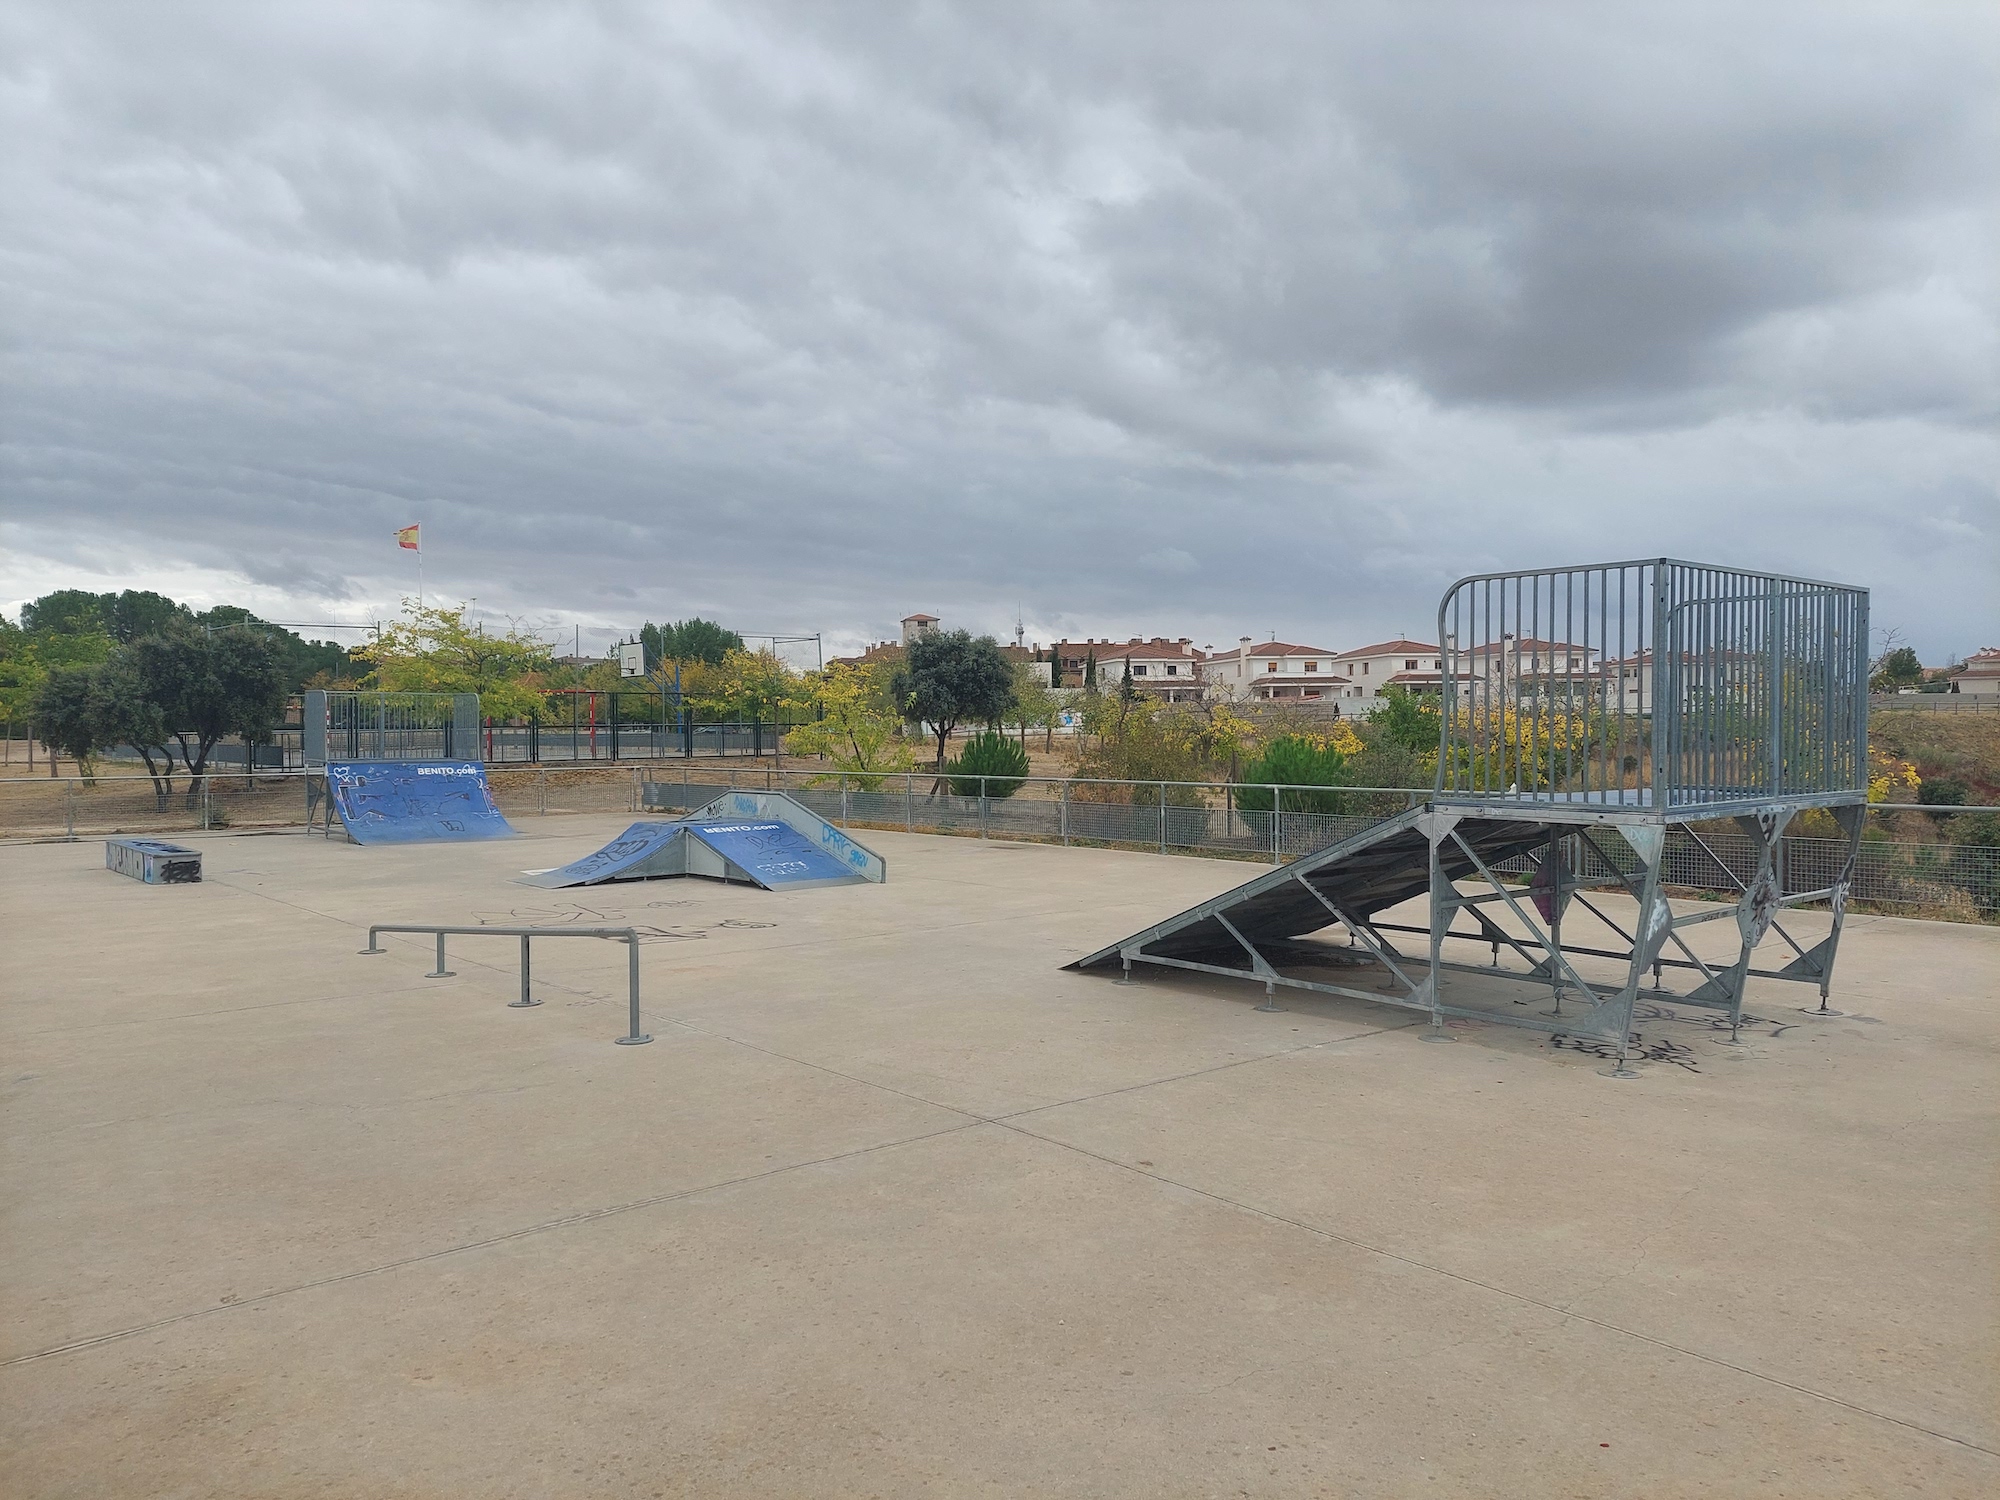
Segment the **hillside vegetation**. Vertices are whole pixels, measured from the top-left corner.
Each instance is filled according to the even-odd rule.
[[[1965,789],[1963,800],[1968,805],[2000,805],[2000,713],[1933,712],[1920,710],[1876,710],[1870,717],[1871,747],[1912,765],[1923,783],[1955,782]]]

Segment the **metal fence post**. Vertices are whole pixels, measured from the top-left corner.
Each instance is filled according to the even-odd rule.
[[[1060,802],[1059,821],[1062,842],[1065,847],[1069,845],[1068,796],[1069,779],[1064,777],[1059,786],[1059,798]]]
[[[635,814],[641,810],[643,772],[636,766],[633,771],[633,790],[630,810]]]
[[[1166,784],[1163,780],[1159,787],[1159,852],[1164,855],[1167,851],[1167,815]]]
[[[546,797],[547,775],[546,769],[538,769],[537,777],[538,793],[538,813],[546,815]]]
[[[212,824],[211,795],[211,777],[202,776],[200,826],[203,831],[209,830]]]
[[[848,787],[844,772],[840,777],[840,789],[841,827],[847,827],[849,822],[849,808]]]
[[[988,810],[987,779],[983,774],[980,778],[979,793],[980,834],[982,840],[987,839]]]
[[[913,774],[905,772],[905,783],[906,832],[914,832],[913,809]]]
[[[74,819],[74,784],[65,780],[64,790],[66,837],[71,841],[75,840]]]
[[[1274,785],[1270,788],[1273,797],[1272,820],[1272,861],[1274,865],[1282,864],[1281,851],[1280,820],[1282,815],[1279,786]]]

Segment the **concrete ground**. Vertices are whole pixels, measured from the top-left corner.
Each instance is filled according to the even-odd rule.
[[[1290,994],[1272,1015],[1253,986],[1156,973],[1127,988],[1059,965],[1255,873],[1234,863],[873,833],[892,883],[781,895],[686,881],[546,893],[510,878],[588,852],[628,820],[575,817],[508,844],[365,849],[295,836],[206,838],[207,884],[151,889],[104,871],[97,843],[0,848],[4,1115],[0,1115],[0,1492],[10,1496],[1316,1495],[1965,1496],[2000,1494],[1995,1106],[2000,930],[1867,917],[1850,922],[1829,1022],[1799,1015],[1810,989],[1759,984],[1749,1045],[1730,1050],[1701,1016],[1649,1015],[1641,1030],[1677,1044],[1629,1083],[1542,1036],[1469,1022],[1427,1047],[1410,1012]],[[537,949],[539,1008],[517,1010],[511,940],[455,940],[451,979],[431,980],[425,939],[357,957],[368,921],[641,924],[648,1046],[624,1047],[624,949],[582,940]]]

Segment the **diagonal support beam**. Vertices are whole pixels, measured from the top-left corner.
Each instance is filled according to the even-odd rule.
[[[1481,874],[1495,890],[1501,892],[1509,908],[1538,939],[1547,945],[1550,958],[1583,994],[1591,996],[1594,1003],[1604,998],[1577,973],[1535,921],[1526,913],[1507,888],[1494,875],[1473,849],[1454,829],[1449,836],[1464,852]]]
[[[1386,950],[1384,945],[1369,934],[1336,904],[1315,888],[1301,875],[1294,875],[1295,880],[1327,909],[1350,935],[1376,957],[1413,995],[1421,987],[1411,979]]]

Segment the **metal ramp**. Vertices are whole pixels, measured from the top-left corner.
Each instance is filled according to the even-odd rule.
[[[1261,981],[1271,1010],[1278,988],[1293,988],[1424,1010],[1436,1041],[1450,1015],[1602,1038],[1619,1048],[1615,1076],[1625,1077],[1634,1007],[1641,998],[1724,1012],[1734,1040],[1749,977],[1817,984],[1824,1016],[1829,988],[1866,810],[1867,596],[1865,589],[1664,559],[1469,577],[1448,590],[1438,612],[1441,707],[1437,781],[1430,801],[1072,963],[1079,970],[1150,964]],[[1845,862],[1825,888],[1788,892],[1779,863],[1786,825],[1813,809],[1831,815],[1844,838]],[[1675,913],[1666,892],[1669,856],[1705,858],[1739,890],[1735,903]],[[1702,828],[1721,822],[1752,837],[1757,867],[1739,877],[1703,842]],[[1546,1012],[1493,998],[1493,989],[1444,984],[1449,973],[1539,986],[1554,1002]],[[1785,909],[1823,901],[1832,910],[1831,932],[1808,949],[1784,928]],[[1733,957],[1701,956],[1686,938],[1691,927],[1733,920]],[[1372,990],[1310,976],[1312,970],[1378,965],[1384,981]],[[1585,893],[1608,888],[1631,895],[1637,908],[1629,930]],[[1578,908],[1593,918],[1592,946],[1564,938],[1564,916]],[[1791,950],[1777,967],[1757,966],[1756,949],[1773,935]],[[1390,921],[1392,908],[1422,896],[1429,904],[1424,923]],[[1585,979],[1577,959],[1609,959],[1616,978]],[[1488,948],[1489,963],[1464,962],[1467,942]],[[1329,928],[1346,933],[1345,946],[1314,939]],[[1405,936],[1424,938],[1425,952],[1398,949]]]
[[[362,761],[326,763],[325,772],[330,814],[336,813],[350,840],[364,844],[481,840],[513,836],[515,832],[495,805],[481,762],[473,761]]]
[[[784,794],[731,792],[681,820],[634,823],[610,844],[564,867],[527,873],[517,883],[553,889],[620,881],[698,875],[779,890],[886,881],[886,862],[843,832]]]

